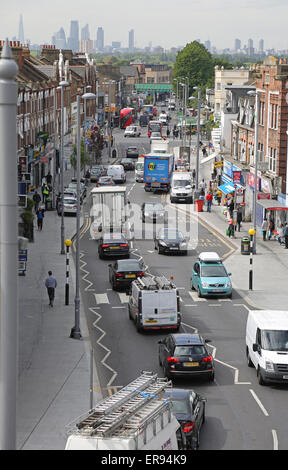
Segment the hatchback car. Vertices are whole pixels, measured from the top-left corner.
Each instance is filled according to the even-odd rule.
[[[161,228],[158,233],[158,234],[154,240],[155,248],[159,254],[171,253],[172,254],[182,254],[187,255],[187,243],[181,231],[177,229]]]
[[[143,203],[141,207],[142,219],[143,222],[152,222],[154,223],[159,222],[163,222],[166,220],[167,214],[164,207],[161,203],[151,203],[145,202],[147,203]]]
[[[152,132],[150,136],[150,143],[154,140],[162,140],[162,137],[160,132]]]
[[[201,427],[205,421],[205,406],[207,400],[193,390],[176,388],[166,389],[163,398],[166,399],[170,399],[172,403],[172,411],[179,423],[185,436],[186,446],[186,450],[196,450],[199,448]]]
[[[232,298],[232,285],[230,277],[231,273],[228,274],[218,254],[214,252],[201,252],[198,259],[193,266],[191,276],[191,289],[197,291],[199,297],[206,296],[226,296]]]
[[[97,187],[100,186],[104,186],[115,185],[115,184],[111,176],[101,176],[98,181],[97,183]]]
[[[113,232],[104,232],[101,236],[98,241],[98,250],[99,258],[102,259],[106,257],[117,257],[121,256],[129,258],[130,254],[129,244],[123,233]]]
[[[132,161],[128,158],[122,158],[120,162],[120,163],[124,168],[125,171],[134,171],[135,167],[135,165],[133,161]]]
[[[126,157],[129,158],[135,158],[133,157],[138,158],[139,156],[139,151],[137,147],[128,147],[126,151]]]
[[[205,345],[211,340],[205,340],[198,334],[178,333],[180,334],[170,334],[163,340],[159,341],[159,363],[163,368],[165,376],[170,379],[181,376],[207,376],[209,381],[214,381],[214,364],[212,355],[210,355]]]
[[[63,211],[64,215],[67,214],[72,214],[76,216],[77,212],[77,199],[70,197],[65,197],[65,193],[64,195],[64,207]],[[61,215],[62,213],[62,201],[59,201],[57,211],[58,215]]]
[[[113,290],[117,290],[117,289],[122,287],[126,288],[130,286],[133,280],[139,277],[143,277],[145,275],[144,268],[144,264],[141,260],[133,259],[126,260],[118,260],[114,263],[109,265],[109,280],[112,285]]]
[[[103,171],[99,168],[94,168],[92,167],[90,171],[90,182],[95,182],[97,183],[100,177],[103,176],[104,171]]]
[[[85,184],[81,182],[80,183],[80,194],[83,200],[85,198],[87,194],[87,190]],[[70,188],[77,192],[77,182],[72,182],[68,184],[68,189]]]

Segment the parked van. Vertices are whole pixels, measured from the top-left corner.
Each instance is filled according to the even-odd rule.
[[[112,177],[114,182],[117,183],[125,183],[126,179],[125,171],[123,165],[109,165],[107,169],[107,176],[108,176]]]
[[[269,382],[275,382],[288,383],[288,311],[256,310],[251,310],[248,315],[246,329],[246,348],[247,362],[249,367],[255,367],[259,384],[264,385]]]
[[[175,285],[164,277],[158,276],[152,277],[148,276],[139,278],[132,282],[129,300],[128,304],[129,318],[135,322],[137,331],[152,329],[170,328],[178,331],[181,323],[180,304],[180,298],[179,293]]]

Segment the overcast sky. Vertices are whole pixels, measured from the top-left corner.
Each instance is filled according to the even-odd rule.
[[[252,38],[254,42],[254,47],[258,48],[258,40],[264,38],[264,48],[288,49],[287,21],[288,17],[288,0],[133,0],[129,1],[113,0],[71,0],[67,1],[51,0],[47,1],[39,0],[15,0],[1,4],[0,29],[0,39],[17,37],[20,14],[23,13],[24,31],[25,39],[29,39],[33,43],[51,43],[51,36],[63,26],[67,38],[70,33],[70,20],[78,20],[80,29],[88,23],[91,39],[95,40],[97,28],[102,25],[105,36],[105,45],[111,45],[111,41],[121,41],[121,47],[128,47],[128,30],[135,29],[135,47],[146,47],[151,40],[153,46],[161,45],[166,48],[187,44],[197,38],[203,42],[209,39],[214,47],[221,48],[227,47],[233,49],[235,37],[241,39],[243,44],[247,44],[248,38]]]

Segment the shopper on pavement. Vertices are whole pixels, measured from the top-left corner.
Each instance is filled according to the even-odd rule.
[[[216,192],[216,197],[218,202],[218,206],[220,206],[222,197],[222,192],[219,188]]]
[[[229,221],[228,229],[227,234],[230,239],[231,235],[234,236],[234,229],[233,218],[230,218]]]
[[[213,198],[212,193],[213,192],[209,191],[206,196],[207,204],[207,212],[211,212],[212,200]]]
[[[263,241],[267,240],[266,239],[267,230],[268,226],[268,223],[266,218],[264,218],[263,222],[261,227],[263,236]]]
[[[277,231],[278,232],[278,236],[277,239],[280,245],[284,244],[284,240],[283,242],[284,236],[284,225],[282,224],[281,223]]]
[[[271,238],[273,234],[274,228],[275,230],[275,225],[272,219],[270,219],[268,223],[268,240],[271,240]]]
[[[238,210],[237,213],[237,223],[238,231],[240,232],[241,225],[242,221],[242,214],[241,210]]]
[[[37,223],[38,231],[42,231],[43,225],[44,214],[44,210],[43,208],[39,208],[37,211],[36,216],[37,214]]]
[[[48,271],[48,276],[45,281],[45,286],[46,286],[49,299],[49,306],[53,307],[53,304],[55,296],[55,290],[57,286],[57,282],[56,278],[52,275],[52,271]]]
[[[196,176],[196,169],[193,169],[192,174],[193,182],[195,182]]]
[[[283,232],[284,233],[285,245],[285,249],[288,249],[288,225],[286,222],[286,226],[285,224]]]
[[[34,206],[35,213],[37,213],[39,207],[40,201],[41,203],[41,198],[40,194],[36,190],[33,196]]]

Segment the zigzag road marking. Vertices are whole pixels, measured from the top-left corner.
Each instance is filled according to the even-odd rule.
[[[86,275],[82,276],[82,281],[83,279],[86,283],[87,281],[88,286],[86,286],[85,291],[95,291],[95,289],[91,289],[91,287],[93,284],[92,282],[87,279],[87,277],[90,273],[86,270],[85,271],[84,266],[87,266],[87,264],[82,258],[86,255],[82,252],[80,252],[80,263],[82,263],[81,267],[80,265],[80,270]]]

